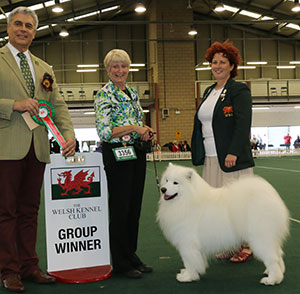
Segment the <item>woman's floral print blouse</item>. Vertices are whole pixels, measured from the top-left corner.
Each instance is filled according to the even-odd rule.
[[[99,90],[96,96],[94,105],[96,120],[96,129],[100,140],[109,143],[118,143],[122,142],[120,138],[111,138],[112,129],[117,126],[122,126],[135,125],[144,126],[143,119],[143,111],[139,102],[137,91],[133,88],[126,84],[126,86],[131,96],[131,98],[126,95],[122,90],[114,86],[113,82],[109,81],[103,88]],[[127,143],[133,143],[134,139],[138,138],[139,136],[136,132],[132,132],[130,141]]]

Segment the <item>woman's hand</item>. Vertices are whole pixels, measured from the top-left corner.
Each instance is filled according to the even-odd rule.
[[[144,127],[137,125],[131,125],[129,126],[125,126],[115,127],[112,129],[112,133],[111,138],[120,138],[133,132],[134,132],[138,133],[143,141],[148,141],[153,139],[154,130],[151,128],[147,126],[142,126]]]
[[[231,154],[227,154],[226,158],[225,159],[225,167],[230,168],[231,168],[236,165],[237,157],[237,156]]]
[[[146,141],[152,140],[153,139],[154,131],[153,129],[147,126],[141,127],[138,126],[138,130],[137,133],[141,135],[141,140]]]

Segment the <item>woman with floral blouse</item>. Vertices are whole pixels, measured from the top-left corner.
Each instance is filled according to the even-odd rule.
[[[120,273],[130,278],[138,278],[142,277],[142,273],[152,272],[152,267],[145,265],[136,254],[137,246],[139,222],[145,178],[146,166],[146,153],[134,146],[137,140],[147,141],[152,140],[153,130],[149,127],[144,125],[143,120],[143,111],[139,103],[137,91],[126,83],[129,71],[131,61],[126,51],[117,49],[113,49],[107,54],[104,60],[104,65],[110,79],[108,83],[97,93],[94,106],[96,115],[96,129],[102,143],[102,148],[104,165],[107,178],[109,195],[109,207],[110,223],[109,227],[110,235],[110,246],[114,273]]]

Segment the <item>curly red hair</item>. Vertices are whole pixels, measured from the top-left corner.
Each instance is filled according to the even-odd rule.
[[[230,65],[234,65],[234,67],[230,73],[231,77],[236,77],[238,73],[238,68],[237,68],[241,61],[241,57],[238,49],[228,40],[226,40],[226,41],[222,43],[218,42],[214,42],[211,47],[207,49],[205,57],[206,60],[211,63],[213,58],[216,53],[223,53],[224,57],[225,57],[229,60],[230,64]]]

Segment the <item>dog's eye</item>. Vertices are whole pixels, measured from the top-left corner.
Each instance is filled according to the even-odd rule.
[[[174,185],[178,185],[178,182],[173,182]]]

